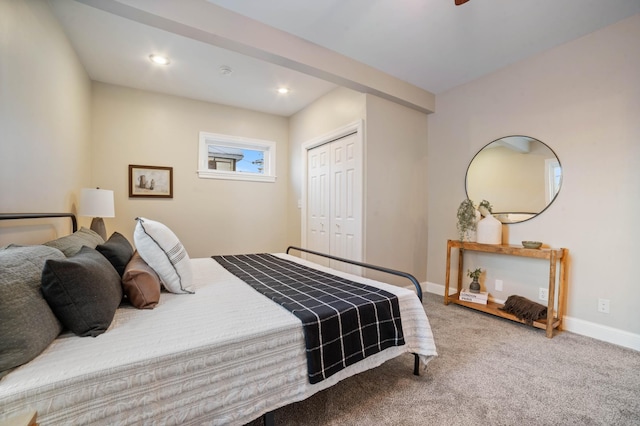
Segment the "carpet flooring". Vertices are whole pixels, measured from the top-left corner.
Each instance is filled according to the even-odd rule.
[[[413,356],[408,354],[389,361],[377,368],[352,377],[303,401],[274,411],[276,425],[565,425],[640,425],[640,352],[635,351],[567,332],[556,332],[554,338],[546,339],[544,331],[454,305],[444,306],[442,297],[425,293],[424,305],[434,333],[439,356],[431,361],[419,377],[412,374]],[[263,419],[256,419],[249,426],[260,426]]]

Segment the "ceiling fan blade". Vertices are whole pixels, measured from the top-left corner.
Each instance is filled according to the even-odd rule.
[[[455,0],[455,5],[457,6],[461,5],[465,3],[470,0]]]

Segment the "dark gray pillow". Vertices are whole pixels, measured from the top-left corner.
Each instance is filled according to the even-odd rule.
[[[81,226],[81,229],[73,233],[73,234],[58,238],[44,243],[44,245],[56,248],[63,252],[67,258],[68,257],[72,256],[79,252],[82,246],[87,246],[94,249],[96,246],[105,242],[100,235],[90,229]]]
[[[77,254],[64,260],[47,260],[42,271],[42,289],[45,299],[55,314],[64,326],[79,336],[97,336],[105,332],[111,323],[123,296],[120,277],[113,266],[104,256],[94,249],[84,246]]]
[[[100,244],[96,246],[96,250],[106,257],[116,270],[121,277],[123,276],[125,268],[133,255],[134,250],[132,246],[126,238],[121,234],[115,231],[104,244]]]
[[[6,375],[10,370],[31,360],[43,351],[58,335],[62,331],[62,326],[44,299],[40,288],[42,269],[47,259],[65,259],[64,254],[56,248],[41,246],[8,246],[0,250],[0,377]]]

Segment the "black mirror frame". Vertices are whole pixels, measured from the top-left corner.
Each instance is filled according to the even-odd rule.
[[[465,195],[469,200],[468,185],[467,186],[469,169],[475,158],[486,148],[491,144],[506,138],[515,137],[527,138],[540,143],[549,149],[554,156],[555,156],[562,171],[562,175],[560,180],[560,184],[557,192],[553,197],[541,211],[524,220],[509,222],[501,222],[505,225],[521,223],[528,221],[538,216],[548,209],[551,206],[558,196],[562,187],[562,182],[564,178],[564,171],[562,168],[562,164],[557,154],[550,146],[536,138],[529,136],[516,134],[500,137],[486,144],[473,156],[468,165],[465,174],[464,187],[465,185]],[[529,214],[531,213],[511,212],[512,213]]]

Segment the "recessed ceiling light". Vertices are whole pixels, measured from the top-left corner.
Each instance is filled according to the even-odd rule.
[[[282,87],[278,89],[278,93],[283,94],[287,94],[289,91],[289,89],[284,87]]]
[[[170,62],[169,58],[165,56],[153,54],[149,56],[150,61],[151,61],[156,64],[161,65],[168,65]]]

